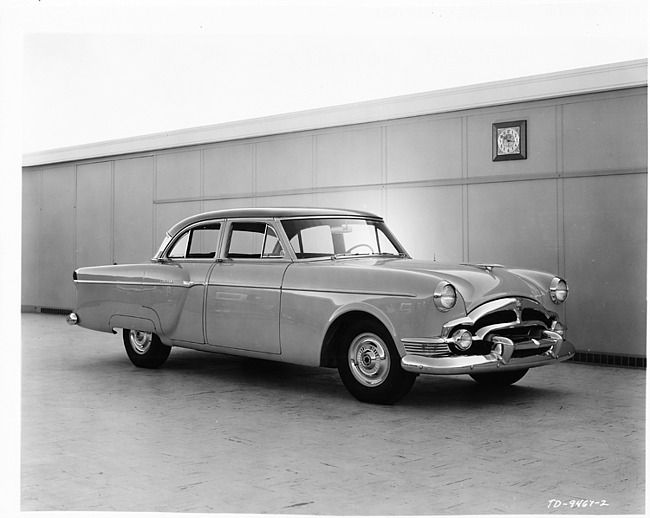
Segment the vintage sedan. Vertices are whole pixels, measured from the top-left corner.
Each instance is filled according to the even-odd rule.
[[[158,368],[166,361],[172,346],[293,363],[307,366],[336,367],[348,392],[361,401],[390,405],[407,394],[419,374],[446,375],[467,374],[480,383],[508,386],[522,378],[528,369],[570,359],[575,353],[556,310],[569,295],[566,281],[552,274],[491,264],[452,265],[412,259],[380,218],[367,212],[308,208],[256,208],[213,211],[190,217],[171,227],[151,263],[78,268],[73,275],[77,293],[76,309],[68,318],[68,323],[111,334],[123,329],[123,341],[130,360],[138,367]]]

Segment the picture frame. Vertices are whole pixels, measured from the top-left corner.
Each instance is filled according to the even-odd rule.
[[[527,120],[518,120],[516,121],[500,122],[492,124],[492,161],[521,160],[527,158]]]

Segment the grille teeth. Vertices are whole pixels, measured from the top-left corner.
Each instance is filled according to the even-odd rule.
[[[407,354],[429,357],[446,356],[450,353],[449,347],[445,344],[416,343],[414,342],[404,342],[403,344]]]
[[[550,318],[537,309],[530,307],[521,307],[519,300],[515,308],[510,308],[500,309],[484,315],[478,319],[473,327],[477,335],[482,337],[491,332],[503,331],[509,329],[529,329],[541,327],[548,329],[552,323]]]

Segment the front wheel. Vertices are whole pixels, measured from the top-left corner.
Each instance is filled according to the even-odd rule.
[[[487,373],[483,373],[469,374],[476,381],[481,384],[493,387],[504,387],[515,383],[521,379],[528,371],[528,369],[524,369],[520,370],[517,370],[501,372]]]
[[[163,344],[158,336],[152,333],[135,330],[123,329],[123,340],[127,354],[132,363],[138,367],[154,369],[163,365],[167,359],[172,348]]]
[[[383,326],[377,323],[369,321],[358,322],[345,332],[339,348],[337,361],[339,374],[345,386],[354,397],[363,402],[381,404],[391,404],[397,402],[409,392],[413,385],[416,375],[405,371],[401,368],[400,359],[392,339]]]

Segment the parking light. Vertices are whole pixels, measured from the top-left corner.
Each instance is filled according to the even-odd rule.
[[[459,329],[452,335],[452,339],[455,345],[459,350],[464,351],[468,350],[472,344],[472,334],[468,331],[464,329]]]

